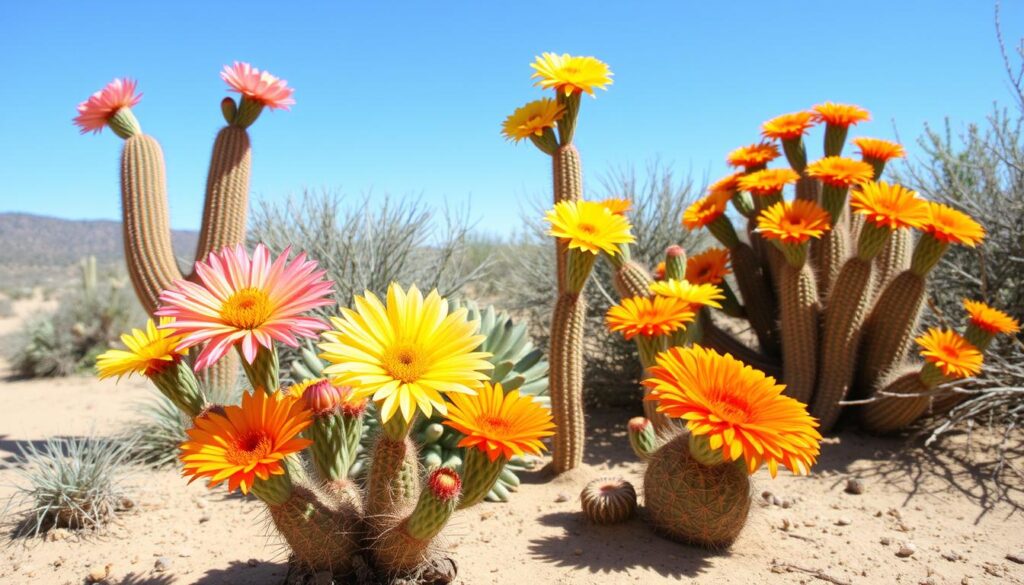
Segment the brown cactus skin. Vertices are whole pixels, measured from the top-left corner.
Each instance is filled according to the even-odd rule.
[[[820,201],[821,184],[819,180],[813,177],[803,176],[796,182],[795,193],[796,199],[800,199],[818,202]]]
[[[744,363],[769,375],[779,380],[783,378],[783,371],[779,361],[754,350],[725,331],[715,324],[707,311],[699,312],[701,336],[699,343],[707,347],[714,349],[720,353],[729,353]]]
[[[559,474],[579,466],[582,462],[584,442],[583,383],[583,363],[582,346],[586,304],[581,294],[565,293],[558,297],[552,318],[549,357],[550,362],[549,379],[553,420],[557,430],[553,439],[552,469]]]
[[[553,183],[554,203],[565,201],[576,201],[582,199],[583,190],[582,173],[579,152],[573,144],[568,144],[559,147],[552,156],[553,168]],[[556,239],[556,249],[557,277],[559,283],[563,282],[566,262],[566,243]]]
[[[874,283],[876,294],[880,293],[881,289],[889,284],[894,277],[910,268],[913,246],[913,233],[908,229],[899,229],[894,232],[880,254],[874,260],[875,268],[877,276]]]
[[[863,405],[861,412],[862,423],[866,429],[874,433],[883,434],[891,433],[904,428],[918,419],[926,412],[930,401],[929,397],[900,398],[884,396],[878,396],[876,401]],[[922,379],[920,365],[897,368],[881,380],[879,388],[886,393],[911,395],[925,393],[930,389]]]
[[[701,464],[691,455],[688,434],[680,433],[652,454],[644,478],[644,497],[649,519],[656,531],[674,540],[713,549],[724,549],[731,545],[746,523],[750,505],[750,481],[741,461],[708,466]]]
[[[204,259],[209,253],[245,242],[245,237],[251,164],[251,147],[249,135],[244,128],[228,125],[219,132],[214,143],[207,183],[203,218],[196,260]]]
[[[844,212],[839,217],[832,229],[825,233],[821,239],[812,242],[811,251],[811,258],[818,277],[818,292],[822,301],[826,302],[840,271],[850,255],[850,245],[848,219],[848,214]]]
[[[778,329],[775,322],[777,308],[775,296],[770,285],[769,276],[763,272],[762,267],[753,249],[745,243],[741,243],[730,249],[732,267],[749,321],[758,339],[762,352],[771,356],[779,355],[781,348]]]
[[[906,270],[894,278],[885,288],[877,300],[864,325],[860,352],[861,358],[857,375],[855,397],[860,398],[868,396],[884,374],[903,361],[911,345],[925,297],[925,278]]]
[[[361,549],[366,530],[355,500],[340,497],[341,491],[333,496],[328,496],[309,486],[295,485],[289,499],[282,504],[267,506],[272,522],[292,549],[294,563],[310,572],[329,571],[336,576],[348,575],[353,569],[353,560]]]
[[[642,297],[650,297],[650,292],[649,287],[653,280],[647,270],[641,265],[634,261],[630,260],[623,263],[616,271],[614,275],[614,285],[621,298]]]
[[[827,431],[834,425],[839,416],[841,408],[839,402],[845,398],[852,383],[857,360],[862,325],[871,306],[872,284],[872,261],[854,257],[845,264],[837,280],[824,312],[819,364],[822,370],[818,378],[817,388],[810,404],[810,414],[819,419],[821,431]]]
[[[783,368],[783,379],[787,387],[784,393],[806,404],[811,401],[818,373],[818,343],[820,308],[816,278],[809,264],[805,263],[799,268],[787,263],[782,266],[779,281],[780,319],[782,338]]]

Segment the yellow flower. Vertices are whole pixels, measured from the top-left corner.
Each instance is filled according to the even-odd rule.
[[[780,153],[777,146],[773,144],[764,142],[753,144],[738,148],[732,151],[727,155],[726,160],[729,165],[735,167],[750,167],[763,165],[779,157]]]
[[[388,289],[386,305],[370,291],[354,298],[354,309],[340,308],[341,316],[331,318],[334,329],[323,334],[322,357],[331,363],[323,372],[335,377],[336,383],[352,386],[356,397],[369,397],[378,405],[382,422],[388,422],[397,412],[408,423],[419,409],[428,417],[436,410],[444,415],[447,409],[442,394],[453,393],[473,394],[489,376],[482,371],[494,369],[487,360],[492,354],[475,351],[485,338],[476,334],[478,323],[466,320],[467,312],[463,307],[450,313],[448,303],[434,290],[426,297],[413,285],[407,292],[393,282]]]
[[[952,378],[964,378],[978,374],[981,370],[983,359],[982,355],[978,350],[955,331],[932,328],[914,340],[922,348],[921,355],[924,359],[939,368],[945,376]]]
[[[762,212],[758,219],[758,230],[762,236],[768,239],[775,239],[787,244],[800,244],[812,238],[819,238],[830,229],[830,216],[826,211],[813,201],[805,200],[795,200],[788,202],[778,202]]]
[[[866,160],[877,160],[885,162],[893,158],[901,158],[905,157],[905,150],[900,144],[881,139],[862,137],[857,137],[852,140],[853,144],[859,148],[862,156]]]
[[[624,298],[618,305],[612,306],[606,314],[606,324],[611,332],[622,332],[626,340],[630,340],[637,336],[652,337],[669,334],[684,328],[686,324],[692,322],[695,316],[688,303],[674,298],[657,296],[653,298],[641,297]]]
[[[799,178],[799,174],[788,168],[768,169],[753,172],[740,178],[738,184],[740,188],[756,196],[767,196],[780,194],[786,185],[795,183]]]
[[[682,419],[692,434],[708,438],[711,449],[720,450],[725,461],[734,461],[743,456],[749,473],[753,473],[765,462],[774,478],[779,462],[798,474],[807,474],[817,458],[821,436],[817,430],[818,422],[807,413],[805,405],[782,394],[785,386],[727,354],[723,355],[699,346],[683,348],[675,347],[659,354],[647,380],[642,383],[651,390],[645,399],[658,402],[657,410],[671,417]]]
[[[838,104],[830,102],[813,106],[815,122],[823,122],[835,126],[849,127],[862,121],[866,121],[870,120],[870,113],[866,110],[856,105],[842,104]]]
[[[601,202],[582,201],[564,201],[557,203],[553,209],[547,212],[546,219],[551,224],[550,235],[568,241],[568,248],[597,254],[603,251],[611,255],[619,253],[618,244],[633,243],[635,239],[630,232],[631,227],[627,219],[621,215],[613,213]]]
[[[918,197],[917,193],[896,184],[891,185],[884,182],[867,182],[853,193],[850,199],[850,206],[855,212],[860,214],[873,224],[893,230],[901,228],[920,228],[929,220],[928,202]]]
[[[552,98],[542,98],[528,103],[518,108],[504,121],[502,131],[507,140],[518,142],[523,139],[533,136],[542,136],[545,129],[554,128],[565,112],[564,107],[558,104]]]
[[[721,308],[719,301],[725,298],[720,288],[711,284],[696,284],[683,280],[670,279],[665,281],[650,283],[649,288],[652,293],[659,296],[674,298],[686,302],[690,311],[696,311],[705,306]]]
[[[568,54],[559,55],[545,52],[530,65],[536,72],[530,77],[538,79],[534,84],[545,89],[552,88],[567,95],[584,92],[593,96],[595,88],[605,90],[606,86],[612,83],[612,74],[607,64],[593,57],[585,56],[572,56]]]
[[[974,247],[983,240],[985,233],[984,228],[968,215],[947,205],[929,201],[929,218],[923,227],[923,231],[929,234],[940,242],[953,243]]]
[[[550,411],[538,403],[530,395],[521,395],[518,389],[505,394],[500,383],[485,382],[480,391],[474,396],[455,394],[451,396],[452,404],[443,423],[466,436],[457,445],[461,448],[475,448],[486,454],[491,462],[501,457],[507,460],[517,455],[531,454],[538,455],[545,448],[540,439],[553,435],[555,426],[552,420]]]
[[[783,140],[789,140],[801,137],[810,127],[814,125],[813,113],[805,111],[800,111],[781,115],[765,122],[762,126],[762,135],[767,138]]]
[[[989,306],[982,302],[964,299],[962,304],[970,317],[970,321],[978,328],[992,335],[1001,334],[1013,334],[1020,331],[1020,326],[1017,320],[1004,312]]]
[[[159,329],[151,318],[147,322],[145,330],[137,329],[120,337],[127,350],[111,349],[98,356],[96,366],[99,378],[103,379],[115,376],[119,378],[125,375],[138,374],[150,377],[177,363],[189,350],[178,348],[182,337],[167,329]],[[164,326],[173,323],[174,318],[164,317],[159,320],[159,325]]]
[[[685,276],[686,280],[698,284],[721,284],[724,280],[726,275],[730,273],[729,264],[730,257],[727,248],[711,248],[699,254],[688,258]]]
[[[874,168],[868,163],[838,156],[829,156],[810,163],[805,170],[808,176],[819,178],[823,183],[834,186],[847,188],[870,181],[874,176]]]

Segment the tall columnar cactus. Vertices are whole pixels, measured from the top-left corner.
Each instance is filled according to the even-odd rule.
[[[159,303],[158,294],[173,283],[186,277],[179,269],[172,245],[163,151],[154,137],[144,134],[131,109],[142,96],[135,94],[135,82],[131,80],[116,80],[80,105],[76,121],[84,131],[98,131],[108,125],[124,142],[121,163],[121,193],[125,258],[129,274],[141,304],[152,315]],[[244,243],[251,167],[251,146],[247,128],[255,121],[264,107],[287,109],[293,103],[291,90],[284,81],[237,61],[232,67],[225,67],[222,77],[233,90],[241,94],[239,102],[229,97],[224,98],[221,107],[226,123],[215,139],[207,181],[203,216],[196,253],[196,260],[203,260],[212,252]],[[232,356],[205,373],[206,381],[215,387],[233,387],[239,362]]]
[[[644,384],[651,390],[649,400],[657,403],[659,411],[686,421],[688,431],[662,437],[660,444],[649,421],[634,418],[628,425],[630,443],[637,455],[647,463],[644,479],[644,501],[648,519],[656,531],[672,539],[711,548],[724,548],[730,546],[745,525],[750,505],[750,475],[766,462],[773,477],[780,462],[796,473],[807,474],[817,455],[820,436],[802,404],[781,394],[783,387],[776,384],[775,380],[729,356],[696,346],[689,348],[674,347],[658,355],[657,364]]]
[[[759,352],[747,348],[709,315],[701,316],[702,342],[771,373],[780,369],[790,395],[810,405],[810,411],[827,431],[836,423],[847,398],[868,399],[888,386],[906,358],[927,293],[928,275],[951,243],[974,246],[983,238],[983,229],[966,215],[946,206],[925,202],[908,189],[879,180],[889,159],[905,155],[900,145],[879,139],[855,138],[853,142],[860,150],[860,160],[841,156],[850,126],[869,119],[868,112],[856,106],[824,103],[808,111],[782,115],[763,124],[763,136],[780,142],[790,168],[768,168],[767,164],[781,153],[772,143],[756,144],[733,151],[727,159],[731,165],[744,169],[713,184],[708,195],[689,208],[682,221],[689,230],[704,227],[730,251],[742,309],[727,314],[746,319],[759,339]],[[804,137],[814,124],[824,124],[824,157],[809,162]],[[729,201],[747,223],[747,242],[737,233],[725,211]],[[795,196],[787,201],[783,190],[795,184]],[[900,416],[901,425],[925,412],[919,408],[916,416]]]
[[[517,142],[529,138],[538,149],[552,157],[554,209],[549,215],[555,237],[557,297],[552,317],[550,344],[550,387],[552,407],[557,428],[553,452],[553,469],[557,474],[576,467],[582,462],[584,436],[583,401],[583,326],[586,308],[582,293],[597,254],[603,249],[610,255],[622,254],[617,246],[631,242],[626,221],[598,204],[583,201],[583,185],[579,154],[573,142],[583,93],[593,94],[595,88],[603,89],[612,82],[609,67],[595,58],[545,53],[532,64],[537,86],[555,91],[555,99],[543,98],[517,109],[503,123],[503,133],[507,139]]]
[[[243,347],[249,334],[261,344],[258,349],[242,347],[242,355],[277,350],[262,345],[263,336],[292,344],[329,326],[317,318],[289,312],[292,307],[316,308],[332,291],[320,281],[322,274],[300,254],[291,264],[264,256],[266,248],[259,245],[252,259],[241,249],[200,268],[203,276],[196,285],[161,293],[167,311],[193,306],[200,297],[219,304],[215,315],[191,315],[186,319],[166,320],[134,333],[126,351],[113,350],[99,360],[101,376],[141,373],[151,379],[194,422],[181,449],[185,474],[253,494],[266,505],[273,525],[289,546],[293,571],[310,575],[327,570],[339,581],[352,578],[359,558],[382,579],[420,579],[435,583],[451,582],[455,565],[440,556],[437,538],[457,510],[479,502],[489,493],[515,454],[539,455],[553,427],[549,411],[531,396],[487,380],[495,365],[492,353],[475,350],[488,342],[465,308],[452,308],[434,291],[425,296],[417,289],[391,285],[385,302],[369,293],[332,320],[335,329],[323,334],[322,357],[330,363],[319,377],[280,391],[274,370],[246,369],[254,390],[244,393],[240,405],[207,405],[199,387],[186,379],[192,372],[181,337],[204,339],[206,329],[229,336],[229,342],[211,341],[194,362],[198,368],[230,354],[232,340]],[[460,471],[444,465],[428,470],[420,464],[411,431],[418,416],[428,417],[441,412],[443,423],[458,432]],[[373,401],[377,432],[362,490],[350,477],[368,400]],[[510,373],[505,361],[526,346],[520,340],[500,346],[498,365]],[[266,305],[268,314],[250,310],[261,302],[281,298],[281,305]],[[242,331],[228,317],[248,318]],[[511,377],[513,385],[523,386],[528,376]],[[491,341],[505,342],[509,338],[497,333]],[[261,279],[268,268],[277,278]],[[365,377],[370,369],[384,374]],[[368,344],[381,350],[365,352]]]

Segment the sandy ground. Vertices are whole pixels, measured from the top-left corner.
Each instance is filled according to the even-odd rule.
[[[590,527],[579,515],[578,493],[589,478],[620,475],[642,487],[642,469],[629,450],[623,426],[630,413],[596,412],[589,419],[590,439],[585,467],[554,480],[541,471],[528,475],[510,504],[482,504],[455,517],[447,536],[447,547],[459,566],[459,584],[705,583],[724,584],[780,583],[887,584],[1024,583],[1024,566],[1006,557],[1024,554],[1024,479],[1007,469],[993,481],[996,436],[984,430],[948,441],[942,450],[924,450],[903,439],[879,439],[848,431],[828,440],[814,475],[802,479],[783,473],[774,481],[763,471],[754,476],[754,503],[745,532],[728,552],[710,553],[658,538],[639,517],[615,527]],[[0,583],[81,584],[94,571],[111,575],[108,582],[127,585],[214,584],[278,584],[284,575],[286,554],[279,542],[268,536],[260,503],[198,485],[187,486],[175,471],[137,470],[128,481],[136,506],[101,534],[59,532],[47,539],[15,540],[0,550]],[[116,433],[132,423],[137,405],[153,392],[141,381],[116,384],[84,378],[39,381],[0,381],[0,465],[9,464],[21,444],[54,436]],[[0,500],[11,494],[12,470],[0,468]],[[865,488],[862,495],[845,493],[847,478],[860,478]],[[1020,442],[1011,452],[1020,470]],[[10,326],[0,319],[0,332]]]

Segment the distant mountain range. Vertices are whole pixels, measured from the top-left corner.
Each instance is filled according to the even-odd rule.
[[[104,264],[121,261],[123,257],[123,239],[120,222],[108,220],[71,220],[21,213],[0,213],[0,268],[25,269],[68,266],[87,256],[95,256],[99,263]],[[192,258],[198,239],[197,231],[172,230],[172,239],[175,255],[180,258]]]

